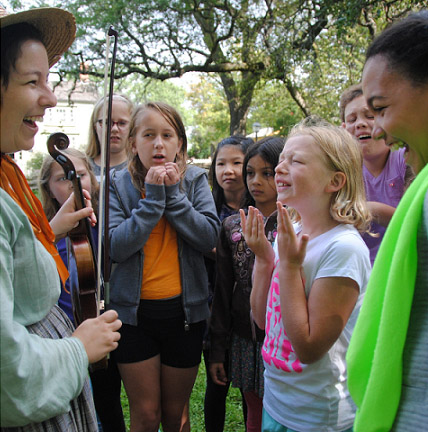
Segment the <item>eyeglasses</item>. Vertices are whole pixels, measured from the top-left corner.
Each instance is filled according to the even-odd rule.
[[[122,121],[111,121],[111,125],[112,129],[116,124],[116,127],[120,129],[124,129],[129,125],[129,121],[125,121],[121,120]],[[100,119],[95,122],[101,127],[103,126],[103,121],[104,120]],[[107,119],[106,121],[106,128],[107,126]]]

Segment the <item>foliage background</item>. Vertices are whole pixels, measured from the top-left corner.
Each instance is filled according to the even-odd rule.
[[[153,98],[164,100],[179,109],[184,118],[192,148],[189,155],[199,158],[206,158],[222,138],[234,133],[248,134],[252,132],[250,125],[256,121],[283,134],[295,123],[309,114],[316,114],[338,124],[338,99],[343,90],[360,79],[366,49],[373,37],[387,25],[412,11],[428,7],[428,0],[139,0],[9,0],[15,9],[37,5],[57,5],[73,12],[76,16],[78,27],[77,39],[57,67],[62,79],[78,80],[82,69],[98,82],[104,71],[105,30],[112,24],[119,33],[115,86],[138,102]],[[191,71],[194,79],[184,87],[169,79],[186,77]]]

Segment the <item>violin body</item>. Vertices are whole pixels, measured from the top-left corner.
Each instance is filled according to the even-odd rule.
[[[97,275],[95,262],[93,258],[93,250],[90,242],[85,234],[80,234],[73,230],[68,235],[68,240],[69,248],[68,260],[70,267],[74,266],[78,273],[70,272],[70,281],[73,311],[74,318],[77,325],[89,318],[95,318],[98,314],[98,309],[96,279]]]
[[[78,225],[67,234],[68,264],[70,271],[70,287],[73,311],[76,327],[84,321],[89,318],[96,318],[100,312],[100,304],[97,293],[97,262],[91,228],[88,218],[85,218],[80,220]],[[67,179],[72,182],[76,205],[76,211],[85,207],[85,203],[82,189],[80,179],[71,160],[63,153],[59,151],[68,148],[69,142],[67,135],[60,133],[53,133],[48,139],[47,146],[50,154],[63,168]],[[99,362],[91,365],[92,369],[107,368],[107,357]]]

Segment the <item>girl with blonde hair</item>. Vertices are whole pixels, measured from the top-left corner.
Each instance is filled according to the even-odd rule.
[[[272,248],[264,233],[262,214],[250,207],[247,218],[241,210],[244,235],[248,245],[256,255],[251,303],[253,316],[258,326],[265,329],[266,335],[262,350],[265,368],[265,386],[262,430],[275,432],[318,430],[352,431],[355,407],[347,388],[345,355],[363,298],[370,272],[369,252],[359,233],[366,230],[369,222],[369,213],[366,205],[362,173],[362,157],[357,143],[345,129],[322,124],[312,126],[298,125],[290,132],[276,168],[275,181],[278,194],[278,235]],[[294,208],[294,225],[284,205]]]
[[[128,139],[130,123],[133,107],[132,101],[125,94],[114,93],[112,104],[112,121],[110,141],[110,168],[114,168],[118,170],[125,168],[127,164],[127,157],[126,150]],[[91,117],[88,138],[88,144],[86,150],[86,154],[89,158],[95,175],[98,181],[100,180],[101,150],[102,135],[103,115],[103,107],[106,106],[105,101],[108,96],[99,99],[95,105]]]

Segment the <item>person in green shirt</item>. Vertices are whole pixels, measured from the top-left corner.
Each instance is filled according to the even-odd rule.
[[[60,278],[65,282],[68,273],[55,247],[55,241],[73,228],[81,218],[88,217],[95,222],[89,196],[86,192],[89,207],[76,211],[73,197],[69,198],[49,224],[38,199],[34,195],[20,169],[9,155],[24,150],[31,150],[38,130],[37,122],[42,120],[46,109],[56,105],[56,98],[48,84],[49,69],[69,47],[73,41],[76,29],[73,15],[58,8],[42,8],[9,15],[1,8],[1,128],[0,203],[0,372],[1,382],[0,425],[2,431],[35,431],[94,432],[98,430],[88,378],[88,364],[99,360],[118,346],[120,322],[115,311],[109,311],[97,318],[86,320],[76,330],[57,304],[60,292]]]
[[[384,139],[388,146],[403,141],[409,148],[409,160],[418,175],[401,200],[387,229],[376,258],[364,301],[351,341],[347,357],[349,374],[348,383],[351,394],[358,408],[354,426],[355,432],[388,431],[411,431],[426,430],[428,419],[428,244],[428,27],[428,10],[411,15],[389,27],[376,38],[368,50],[362,78],[363,92],[369,108],[374,116],[373,139]]]

